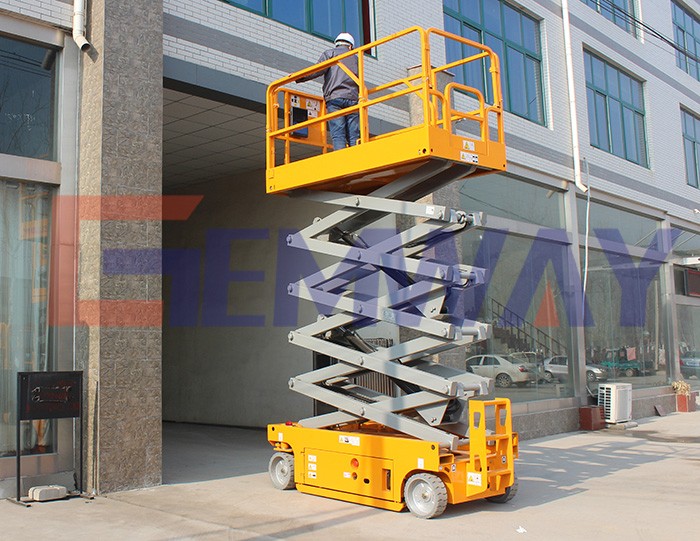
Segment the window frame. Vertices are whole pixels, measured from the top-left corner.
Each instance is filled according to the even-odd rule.
[[[677,18],[679,11],[684,19],[689,18],[693,28],[700,28],[700,17],[686,8],[686,6],[672,0],[671,5],[671,15],[673,30],[675,44],[684,51],[676,50],[676,66],[698,81],[700,81],[700,48],[700,34],[697,35],[693,32],[689,33],[684,23],[682,27]],[[690,36],[694,42],[693,47],[695,50],[694,59],[690,58],[688,53],[693,54],[691,49],[688,46],[688,36]],[[680,33],[683,39],[678,38]]]
[[[61,47],[51,43],[45,43],[8,33],[0,32],[0,38],[8,41],[43,50],[44,62],[48,53],[52,54],[49,68],[42,66],[45,71],[49,72],[50,83],[42,90],[49,90],[48,102],[47,129],[45,133],[47,137],[46,150],[45,155],[35,155],[25,152],[9,152],[5,149],[0,150],[0,153],[23,159],[36,159],[48,162],[57,162],[59,143],[58,137],[59,111],[58,95],[59,79],[58,66]],[[14,68],[20,71],[30,71],[32,58],[22,57],[17,65],[10,66],[8,60],[4,60],[10,69]],[[14,115],[26,116],[29,112],[24,110]],[[0,49],[0,60],[5,57]],[[23,61],[27,65],[21,65]],[[34,131],[41,132],[35,128]],[[46,75],[41,72],[41,76]]]
[[[326,40],[333,42],[336,36],[331,36],[314,29],[313,21],[314,9],[313,4],[315,0],[301,0],[304,4],[304,18],[305,20],[304,29],[274,17],[272,14],[272,0],[261,0],[262,9],[259,10],[245,5],[236,0],[220,0],[232,6],[270,19],[295,29]],[[356,46],[363,45],[371,41],[371,12],[369,4],[370,0],[357,0],[358,4],[358,9],[359,35],[352,34],[357,41]],[[346,13],[345,4],[346,0],[327,0],[334,3],[342,2],[341,10],[342,16],[341,32],[348,31],[346,24]],[[349,30],[354,33],[354,28]]]
[[[486,43],[486,37],[500,41],[503,46],[503,54],[499,54],[501,68],[505,110],[517,116],[546,127],[547,119],[543,64],[541,20],[523,10],[518,6],[505,0],[472,0],[479,3],[479,13],[482,21],[476,21],[460,11],[456,11],[443,2],[443,24],[446,28],[444,18],[449,16],[460,24],[460,36],[464,27],[468,28],[479,36],[479,43]],[[511,109],[511,82],[508,76],[509,70],[509,49],[523,56],[523,66],[527,66],[528,60],[536,63],[539,72],[534,75],[540,79],[534,81],[535,89],[539,103],[532,105],[533,100],[529,101],[527,105],[528,112],[534,109],[535,115],[522,114]],[[521,39],[523,29],[522,20],[523,16],[533,22],[536,32],[534,43],[537,51],[529,50],[526,46],[507,37],[505,5],[520,15],[520,25]],[[497,35],[494,30],[489,29],[484,21],[485,15],[484,2],[498,2],[500,27]],[[469,86],[474,86],[482,90],[487,100],[493,99],[490,81],[490,76],[483,62],[481,77],[483,84],[483,88],[470,83]],[[456,76],[457,82],[463,82],[467,79],[463,68],[462,77]],[[525,70],[525,80],[527,88],[527,70]]]
[[[617,0],[603,0],[604,8],[600,0],[580,0],[585,4],[611,22],[615,25],[636,38],[638,37],[638,31],[636,25],[627,20],[623,15],[621,18],[618,14],[619,12],[629,14],[634,20],[636,17],[637,8],[635,0],[621,0],[626,3],[627,7],[623,8],[617,5]]]
[[[628,71],[621,68],[592,51],[584,48],[584,61],[589,127],[590,145],[642,167],[649,168],[648,140],[646,130],[646,113],[644,105],[644,82]],[[628,136],[627,131],[633,126],[628,126],[628,119],[627,112],[631,113],[633,122],[641,116],[640,144],[635,144],[635,153],[644,155],[642,160],[640,156],[635,160],[630,154],[630,144],[635,139]],[[615,135],[611,118],[611,102],[620,106],[620,115],[621,141],[622,149],[618,152],[614,147]],[[638,83],[638,96],[639,106],[635,102],[633,85],[629,87],[630,95],[630,101],[624,97],[620,78],[621,74],[630,79],[630,84]],[[603,63],[605,88],[598,85],[593,64],[596,60]],[[611,69],[617,76],[617,96],[611,93],[609,78]],[[605,118],[605,132],[601,131],[600,114]],[[604,100],[602,112],[598,109],[600,96]],[[601,134],[605,136],[607,141],[607,145],[602,145],[600,141]],[[591,104],[591,92],[596,100]]]
[[[681,122],[683,142],[684,160],[686,171],[686,181],[689,186],[700,189],[700,117],[681,107]],[[695,168],[694,174],[695,176],[694,183],[690,180],[689,162],[686,143],[691,143],[694,156],[692,161]],[[694,122],[694,132],[692,138],[686,131],[686,117],[689,117]]]

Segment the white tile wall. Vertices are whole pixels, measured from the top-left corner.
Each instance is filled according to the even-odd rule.
[[[700,83],[676,67],[673,49],[647,33],[636,39],[578,0],[571,0],[573,59],[576,83],[577,116],[582,154],[591,164],[679,196],[688,201],[687,206],[670,204],[649,195],[625,188],[606,178],[590,179],[596,189],[668,211],[674,215],[697,223],[697,216],[691,209],[700,207],[700,191],[686,185],[680,119],[680,105],[692,111],[700,111]],[[584,46],[645,81],[644,87],[650,168],[641,167],[590,146],[588,127],[583,54]],[[520,0],[516,3],[524,10],[541,21],[544,81],[547,118],[546,127],[507,114],[506,127],[508,134],[556,152],[571,156],[571,141],[562,21],[559,2],[555,0]],[[329,46],[329,42],[218,0],[164,0],[164,12],[295,56],[308,63],[314,63],[320,52]],[[265,64],[241,58],[233,51],[225,53],[186,41],[177,36],[165,35],[163,52],[167,55],[266,84],[286,74]],[[442,0],[374,0],[374,36],[380,38],[413,25],[442,27]],[[0,0],[0,10],[61,27],[70,27],[72,4],[62,0]],[[402,76],[410,46],[381,49],[376,59],[367,60],[368,79],[378,82]],[[638,0],[637,16],[666,36],[673,37],[670,0]],[[509,161],[542,171],[557,178],[571,180],[572,168],[529,153],[522,144],[509,148]],[[686,87],[685,94],[636,63],[636,57]],[[406,122],[406,114],[392,107],[384,107],[380,117],[399,123]],[[576,26],[579,19],[606,37],[600,40]],[[686,0],[683,4],[700,15],[700,1]],[[437,44],[432,52],[436,63],[444,59],[444,51]]]
[[[60,0],[0,0],[0,11],[4,11],[12,14],[17,14],[27,18],[51,24],[59,27],[70,28],[72,24],[72,2],[68,3]]]

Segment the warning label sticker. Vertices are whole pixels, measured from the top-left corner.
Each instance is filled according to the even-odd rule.
[[[472,152],[475,150],[475,145],[473,141],[465,140],[463,140],[463,150],[464,150]]]
[[[309,471],[307,474],[307,476],[311,479],[316,479],[317,477],[317,476],[316,472]]]
[[[347,444],[355,446],[359,446],[360,444],[360,437],[354,436],[339,435],[339,443],[343,444]]]
[[[478,155],[462,151],[461,150],[460,155],[460,160],[464,162],[477,164],[479,163],[479,159]]]
[[[470,485],[482,487],[482,475],[478,473],[470,472],[468,472],[467,479],[467,484]]]
[[[313,463],[309,463],[308,465],[308,469],[311,471],[316,471],[317,467],[317,464]]]
[[[308,462],[316,462],[317,460],[316,455],[309,454],[308,457]]]

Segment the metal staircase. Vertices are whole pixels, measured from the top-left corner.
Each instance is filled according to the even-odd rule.
[[[566,355],[567,351],[566,345],[540,329],[491,297],[490,302],[490,320],[493,325],[493,336],[518,351],[541,351],[545,357],[559,355]]]

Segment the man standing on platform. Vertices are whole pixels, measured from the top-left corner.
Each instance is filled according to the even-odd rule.
[[[323,75],[323,93],[326,106],[326,113],[334,112],[358,104],[358,85],[339,65],[333,65],[326,69],[298,79],[297,83],[303,82],[317,78]],[[359,113],[355,111],[348,114],[328,121],[328,127],[331,134],[334,150],[342,149],[348,146],[354,146],[360,137],[359,128]],[[320,63],[350,51],[354,46],[354,37],[348,33],[340,33],[335,40],[335,48],[324,51],[317,62]],[[356,77],[358,73],[358,63],[357,56],[349,56],[341,61]]]

